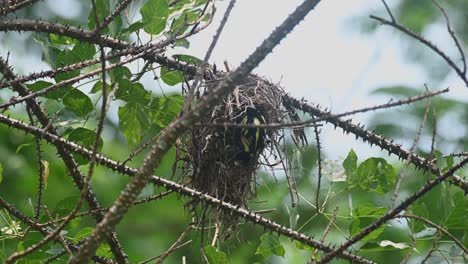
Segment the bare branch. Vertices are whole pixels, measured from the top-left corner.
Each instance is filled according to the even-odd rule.
[[[466,87],[468,88],[468,79],[466,76],[466,71],[461,70],[456,64],[446,53],[441,50],[434,44],[427,40],[423,37],[407,28],[395,22],[390,21],[383,18],[372,15],[369,17],[378,21],[385,25],[388,25],[397,29],[411,37],[417,40],[432,50],[444,59],[449,65],[458,75],[464,82]]]

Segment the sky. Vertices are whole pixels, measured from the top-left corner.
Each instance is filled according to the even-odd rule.
[[[425,73],[418,67],[404,62],[398,49],[399,41],[386,38],[378,31],[376,37],[361,34],[349,25],[357,17],[367,16],[370,11],[377,8],[376,1],[361,0],[351,1],[328,0],[321,3],[306,18],[259,66],[254,72],[275,82],[280,82],[286,91],[297,98],[304,98],[313,103],[318,103],[329,108],[336,113],[360,107],[372,105],[380,101],[375,99],[370,100],[368,94],[371,89],[385,85],[400,84],[421,85]],[[287,1],[257,0],[253,1],[238,0],[209,62],[222,66],[225,59],[234,67],[238,66],[270,33],[282,21],[303,1],[293,0]],[[324,127],[322,136],[326,147],[325,151],[330,159],[345,157],[350,148],[361,149],[369,154],[370,148],[339,132],[335,132],[329,127]],[[209,29],[191,39],[191,53],[203,58],[221,17],[229,1],[218,2],[217,18]],[[377,155],[381,151],[370,151]]]

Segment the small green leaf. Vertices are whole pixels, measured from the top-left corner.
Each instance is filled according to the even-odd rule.
[[[48,250],[47,249],[46,253],[52,255],[56,255],[62,252],[64,249],[61,245],[57,243],[58,244],[52,244]]]
[[[58,55],[61,51],[56,44],[52,42],[49,36],[45,34],[35,34],[33,38],[33,39],[41,45],[42,49],[42,61],[46,63],[51,67],[55,67],[57,58]]]
[[[95,229],[90,227],[86,227],[82,229],[71,239],[71,240],[76,243],[81,241],[86,238],[90,236],[94,230]]]
[[[183,102],[183,96],[176,94],[175,95],[171,95],[159,97],[154,98],[150,105],[150,117],[153,123],[157,124],[159,127],[163,128],[167,126],[174,118],[178,116],[182,108]]]
[[[25,144],[21,144],[17,147],[16,152],[17,155],[23,148],[32,146],[32,144],[30,143],[23,143]]]
[[[312,247],[306,244],[304,244],[296,240],[295,239],[294,243],[297,249],[302,250],[308,251],[309,253],[313,254],[315,251],[316,250]]]
[[[116,93],[115,98],[127,102],[133,102],[145,105],[149,104],[150,100],[151,100],[151,96],[150,92],[146,91],[141,83],[132,83],[130,80],[126,79],[121,79],[119,82],[119,87]]]
[[[357,167],[357,156],[353,149],[351,149],[346,158],[343,162],[343,167],[345,170],[348,177],[350,177],[356,173]]]
[[[0,184],[2,182],[3,178],[3,166],[0,162]]]
[[[457,230],[455,229],[461,230],[468,229],[468,223],[467,219],[468,213],[468,198],[464,197],[463,193],[459,192],[458,192],[453,195],[453,200],[454,204],[451,211],[450,211],[445,224],[446,227],[451,230]]]
[[[353,216],[354,218],[349,227],[350,235],[355,235],[361,231],[366,227],[371,224],[386,213],[387,209],[383,207],[377,207],[373,205],[369,204],[364,204],[356,208],[353,212]],[[385,227],[381,226],[362,239],[363,242],[369,241],[375,239],[383,232]]]
[[[143,136],[150,125],[150,122],[147,110],[143,105],[134,102],[130,102],[124,106],[120,107],[118,111],[119,121],[120,126],[124,135],[131,146],[135,146],[140,143]]]
[[[83,117],[90,113],[93,109],[93,105],[91,99],[85,94],[79,90],[77,89],[71,89],[63,98],[63,103],[66,109],[73,112],[74,113],[79,117]]]
[[[93,146],[96,140],[96,133],[93,131],[85,128],[79,127],[70,132],[67,139],[78,144],[86,148],[91,149]],[[87,164],[89,160],[85,158],[77,155],[77,162],[81,165]],[[102,139],[100,139],[98,144],[98,148],[97,150],[98,152],[102,149],[103,143]]]
[[[161,68],[161,79],[168,85],[173,86],[180,83],[184,82],[184,75],[181,71],[177,70],[171,70],[164,66],[162,67]]]
[[[68,214],[74,207],[79,199],[79,196],[70,196],[61,200],[57,203],[53,212],[52,211],[53,215],[60,215],[60,216]]]
[[[70,37],[64,36],[59,35],[51,33],[49,36],[51,42],[58,46],[66,46],[75,44],[78,41]]]
[[[257,249],[255,253],[255,254],[259,255],[263,255],[266,258],[273,254],[279,256],[284,257],[285,253],[285,249],[281,243],[278,237],[268,233],[266,233],[260,237],[261,243]]]
[[[83,42],[77,42],[71,50],[67,48],[58,53],[56,60],[55,66],[57,68],[84,61],[87,60],[92,59],[96,53],[95,45]],[[54,78],[57,83],[58,82],[72,78],[77,76],[80,74],[80,70],[76,70],[58,74]]]
[[[227,257],[226,253],[223,252],[218,250],[214,247],[210,245],[204,248],[204,251],[208,260],[209,264],[228,264],[230,263]]]
[[[110,15],[110,2],[112,1],[102,0],[96,0],[96,4],[98,17],[100,22],[102,22],[106,16]],[[95,13],[92,7],[88,16],[88,25],[89,29],[94,30],[96,26]]]
[[[144,25],[144,31],[152,35],[156,35],[160,33],[165,29],[167,20],[169,13],[169,8],[167,0],[148,0],[143,6],[140,11],[142,17],[142,21]]]
[[[96,53],[96,49],[94,45],[84,42],[79,42],[73,46],[72,53],[76,56],[76,60],[74,63],[87,60],[92,59]]]
[[[66,49],[62,51],[57,55],[56,63],[55,67],[60,68],[74,63],[77,62],[78,58],[74,55],[72,51],[68,49]],[[75,71],[71,71],[58,74],[54,77],[55,81],[58,82],[76,77],[80,74],[80,70],[73,70]]]
[[[112,252],[108,243],[101,243],[101,244],[95,253],[99,256],[107,258],[111,258],[113,257]]]
[[[123,29],[121,33],[124,34],[129,34],[137,31],[141,29],[145,26],[145,24],[139,21],[136,22],[132,24],[127,28]]]
[[[172,56],[172,57],[179,61],[186,62],[194,65],[199,66],[201,65],[203,61],[200,59],[196,57],[190,55],[182,54],[176,54]]]
[[[60,100],[66,94],[70,91],[71,87],[69,86],[64,86],[42,95],[42,97],[55,100]],[[54,84],[52,83],[41,80],[31,84],[27,84],[27,86],[30,90],[34,92],[45,89]]]
[[[187,39],[183,38],[185,39],[181,39],[175,42],[175,46],[182,47],[188,49],[190,47],[190,43]]]
[[[177,32],[179,36],[180,35],[184,34],[188,27],[187,23],[194,23],[197,19],[202,10],[198,9],[196,10],[185,10],[177,19],[173,20],[171,27],[171,29],[174,33]]]
[[[94,94],[98,92],[102,91],[103,87],[103,85],[102,81],[97,81],[93,86],[90,92],[90,93]]]
[[[394,169],[392,165],[386,162],[386,160],[381,158],[370,158],[359,164],[355,174],[350,175],[349,180],[349,184],[352,186],[357,186],[367,191],[374,192],[381,194],[386,193],[393,189],[396,179],[396,174]]]
[[[126,67],[122,66],[115,68],[110,70],[109,73],[112,83],[118,82],[123,79],[129,79],[132,75],[131,71]]]

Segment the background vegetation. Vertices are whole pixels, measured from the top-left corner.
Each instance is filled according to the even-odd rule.
[[[194,74],[183,70],[201,67],[203,59],[190,56],[190,36],[209,25],[212,18],[223,13],[212,13],[213,0],[183,0],[111,1],[76,1],[84,13],[77,19],[54,13],[44,1],[7,1],[1,6],[0,41],[4,49],[33,54],[38,51],[51,72],[22,74],[21,67],[9,68],[15,57],[0,53],[1,92],[0,147],[0,262],[10,261],[12,254],[26,252],[16,263],[65,263],[77,249],[97,228],[93,214],[79,215],[93,209],[86,201],[69,223],[50,241],[30,252],[23,251],[44,239],[36,224],[56,220],[55,224],[45,227],[48,233],[56,230],[65,216],[71,214],[80,198],[80,190],[59,149],[63,147],[72,152],[82,176],[86,176],[94,162],[57,142],[50,142],[44,134],[36,135],[33,128],[18,129],[12,118],[40,128],[53,126],[62,138],[121,162],[151,139],[180,117],[185,98],[179,93],[163,94],[139,81],[143,75],[154,77],[154,82],[177,87],[193,82]],[[342,249],[365,259],[356,262],[374,261],[378,263],[465,263],[467,259],[468,236],[466,167],[451,171],[456,165],[467,163],[468,105],[467,100],[438,95],[409,105],[373,112],[365,130],[342,125],[326,112],[300,111],[301,119],[322,118],[323,126],[336,125],[369,144],[383,148],[382,152],[397,155],[373,157],[350,149],[342,161],[328,161],[322,152],[328,144],[316,145],[320,134],[307,127],[308,145],[297,147],[287,136],[283,154],[290,163],[286,172],[263,169],[257,173],[257,197],[248,204],[251,211],[273,209],[262,215],[283,226],[306,235],[329,249],[321,250],[293,236],[279,236],[277,230],[265,224],[252,224],[251,218],[239,218],[238,229],[225,240],[220,238],[211,246],[209,241],[202,245],[199,221],[183,206],[189,198],[158,182],[146,185],[138,199],[156,196],[169,190],[174,191],[157,199],[132,206],[115,229],[122,250],[104,241],[96,251],[96,262],[138,263],[161,254],[169,253],[151,262],[165,259],[166,263],[181,263],[183,258],[189,263],[299,263],[321,261],[331,251],[384,217],[387,213],[439,177],[441,181],[423,195],[412,200],[399,212],[356,243]],[[446,30],[444,36],[452,45],[448,50],[442,49],[455,64],[456,69],[426,45],[395,28],[389,33],[404,40],[406,58],[430,72],[429,90],[456,78],[456,84],[467,89],[466,64],[463,53],[468,42],[467,19],[468,1],[403,0],[391,8],[394,21],[383,5],[373,14],[423,35],[435,27],[446,27],[446,14],[455,38]],[[90,186],[104,213],[112,206],[130,180],[123,172],[99,165],[95,167]],[[44,91],[54,85],[101,69],[103,57],[123,50],[122,56],[106,60],[106,67],[119,62],[123,65],[106,71],[104,86],[102,74],[95,74],[36,97],[38,105],[44,109],[50,123],[45,125],[30,103],[15,104],[17,99],[26,96],[19,85],[31,92]],[[403,86],[379,87],[371,93],[392,98],[392,102],[425,94],[426,87]],[[171,147],[153,174],[168,180],[178,180],[181,176],[172,177],[176,153]],[[373,19],[365,18],[356,23],[364,33],[372,35],[382,24]],[[405,144],[379,146],[375,139],[369,138],[370,130]],[[135,47],[168,39],[179,36],[160,49],[146,50]],[[140,168],[149,152],[145,149],[125,165]],[[175,47],[186,47],[186,56],[165,57],[165,52]],[[100,119],[103,97],[109,96],[110,106],[105,119]],[[296,188],[289,188],[285,173],[295,178]],[[298,206],[291,207],[290,192],[299,199]],[[93,64],[79,68],[78,63],[93,60]],[[182,246],[173,252],[166,251],[175,243]],[[116,250],[128,256],[127,260],[118,259]],[[126,59],[137,57],[142,56],[131,64],[124,63]],[[332,256],[332,263],[349,262]],[[103,130],[100,141],[95,139],[102,124]],[[78,32],[58,30],[63,25]],[[395,192],[399,194],[395,202],[392,198]],[[184,233],[192,224],[194,230]],[[29,217],[30,223],[19,215]],[[178,242],[180,234],[187,234]],[[203,246],[205,255],[199,254]],[[447,173],[447,180],[440,177]]]

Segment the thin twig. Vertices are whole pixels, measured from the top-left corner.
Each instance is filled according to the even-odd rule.
[[[465,252],[465,254],[468,254],[468,250],[461,241],[460,241],[453,235],[444,228],[429,220],[423,217],[418,215],[409,214],[405,213],[407,214],[399,215],[398,215],[393,218],[412,218],[423,222],[435,228],[452,239],[454,243],[458,245],[459,246],[461,250]]]
[[[459,68],[456,64],[445,52],[441,50],[435,45],[428,40],[418,34],[403,26],[395,22],[393,22],[377,16],[372,15],[369,17],[380,22],[384,25],[388,25],[393,27],[397,29],[411,37],[417,40],[432,50],[444,59],[454,71],[455,71],[465,84],[466,87],[468,87],[468,78],[465,76],[466,72]]]
[[[409,150],[409,154],[407,158],[403,167],[402,171],[399,176],[391,199],[391,204],[390,208],[394,208],[402,182],[406,175],[407,170],[410,164],[411,159],[418,144],[422,133],[422,130],[425,125],[430,109],[430,102],[431,101],[427,100],[426,109],[422,120],[420,124],[412,145]]]
[[[396,21],[390,9],[385,0],[381,0],[383,4],[384,5],[387,12],[393,22],[395,22]]]
[[[202,79],[204,75],[208,62],[222,32],[230,15],[233,8],[235,4],[236,0],[231,0],[226,10],[218,28],[214,36],[206,53],[202,63],[195,77],[195,79],[189,92],[185,100],[184,107],[184,112],[189,111],[193,98],[195,94],[195,90],[198,88],[198,84]]]
[[[228,122],[221,123],[201,124],[195,124],[198,126],[215,126],[219,127],[252,128],[294,128],[315,127],[320,125],[315,124],[316,122],[325,121],[330,118],[340,118],[345,116],[352,115],[359,113],[364,113],[370,111],[374,111],[380,109],[384,109],[403,105],[408,104],[419,101],[442,94],[442,93],[446,93],[450,90],[447,88],[445,89],[432,92],[427,92],[422,95],[418,96],[410,97],[406,99],[374,106],[362,108],[338,114],[333,114],[329,113],[326,117],[315,117],[308,119],[304,121],[300,121],[284,123],[283,122],[279,123],[259,124],[260,125],[250,124],[243,124]]]
[[[191,225],[186,228],[169,249],[160,256],[158,262],[155,263],[158,264],[162,264],[167,257],[178,248],[180,248],[182,241],[194,228],[194,227],[195,226]],[[190,243],[191,241],[190,239],[190,242],[188,241],[184,243],[184,245]],[[148,262],[149,261],[146,261],[139,264],[144,264]]]
[[[436,0],[432,0],[432,1],[439,9],[443,15],[445,19],[447,28],[447,30],[452,38],[460,54],[463,66],[463,68],[462,72],[465,74],[466,74],[467,66],[465,55],[462,48],[460,43],[455,33],[451,27],[451,24],[448,16],[444,9]]]

